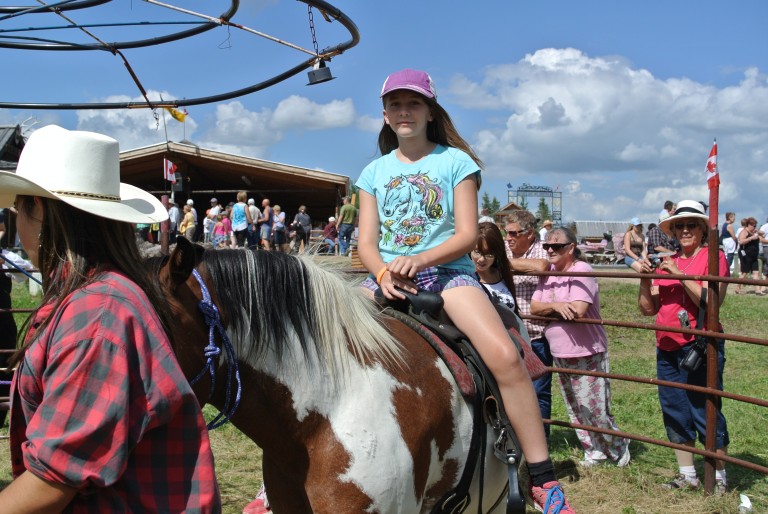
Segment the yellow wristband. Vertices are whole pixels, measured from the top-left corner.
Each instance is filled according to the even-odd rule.
[[[376,276],[376,282],[380,285],[385,272],[388,272],[387,267],[385,264],[379,271]]]

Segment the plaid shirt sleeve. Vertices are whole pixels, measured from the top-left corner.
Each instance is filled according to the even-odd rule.
[[[515,273],[514,278],[516,296],[521,314],[527,315],[531,314],[530,306],[532,297],[540,281],[540,277],[533,275],[519,274]],[[547,322],[525,319],[523,321],[531,339],[534,340],[542,338]],[[535,240],[523,256],[523,258],[532,259],[542,259],[547,260],[547,255],[540,240]]]
[[[72,512],[219,512],[220,504],[209,440],[199,405],[181,371],[165,334],[145,295],[131,281],[111,272],[101,280],[75,293],[63,303],[53,321],[29,348],[17,373],[14,394],[12,450],[21,451],[25,468],[46,481],[63,484],[81,490],[70,505]]]
[[[656,253],[655,248],[660,246],[671,250],[671,246],[669,242],[669,238],[657,227],[655,227],[648,232],[648,238],[647,243],[648,253]]]

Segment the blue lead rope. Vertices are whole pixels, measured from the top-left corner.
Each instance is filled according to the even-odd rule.
[[[242,390],[239,370],[236,355],[232,344],[221,322],[218,308],[212,301],[210,293],[198,271],[194,269],[192,273],[200,285],[203,298],[199,303],[198,307],[202,314],[209,329],[209,341],[204,350],[206,362],[203,368],[194,379],[190,381],[190,385],[194,385],[207,371],[211,377],[211,386],[208,398],[210,402],[216,386],[215,362],[221,354],[221,349],[216,343],[215,333],[217,330],[229,362],[227,369],[227,386],[224,407],[214,419],[207,424],[208,430],[212,430],[227,423],[239,405]],[[237,391],[234,403],[230,410],[232,376],[233,372],[237,383]]]
[[[15,264],[9,260],[3,258],[3,264],[8,264],[38,284],[42,286],[42,281],[38,279],[28,272],[22,268]]]

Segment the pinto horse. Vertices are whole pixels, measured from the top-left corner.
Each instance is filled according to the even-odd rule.
[[[472,434],[473,406],[465,400],[445,363],[421,336],[401,322],[386,315],[342,274],[328,270],[307,259],[271,252],[243,250],[202,251],[181,237],[173,253],[156,271],[179,322],[175,351],[188,379],[196,376],[204,366],[209,330],[197,308],[204,292],[192,272],[196,269],[207,287],[234,347],[242,385],[239,407],[231,414],[231,422],[263,450],[263,473],[271,507],[277,513],[426,513],[458,483],[467,460]],[[483,465],[483,492],[476,477],[470,489],[471,504],[465,512],[505,512],[508,466],[492,455],[493,436],[489,434]],[[232,360],[222,353],[218,361],[216,387],[207,375],[193,385],[201,404],[208,402],[224,412],[228,407],[226,368]]]

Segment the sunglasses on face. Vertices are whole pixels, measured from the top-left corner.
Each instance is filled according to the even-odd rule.
[[[471,256],[476,259],[480,259],[478,258],[483,257],[487,260],[490,260],[495,258],[495,254],[483,254],[477,250],[473,250],[471,253]]]
[[[519,235],[523,235],[529,231],[527,230],[516,231],[514,230],[507,230],[506,233],[507,238],[512,237],[518,237]]]
[[[565,247],[570,245],[572,243],[544,243],[543,242],[542,247],[545,251],[549,251],[550,249],[556,252],[557,252],[564,248]]]
[[[678,222],[673,224],[674,228],[677,230],[688,229],[686,230],[691,231],[695,228],[699,226],[699,222]]]

